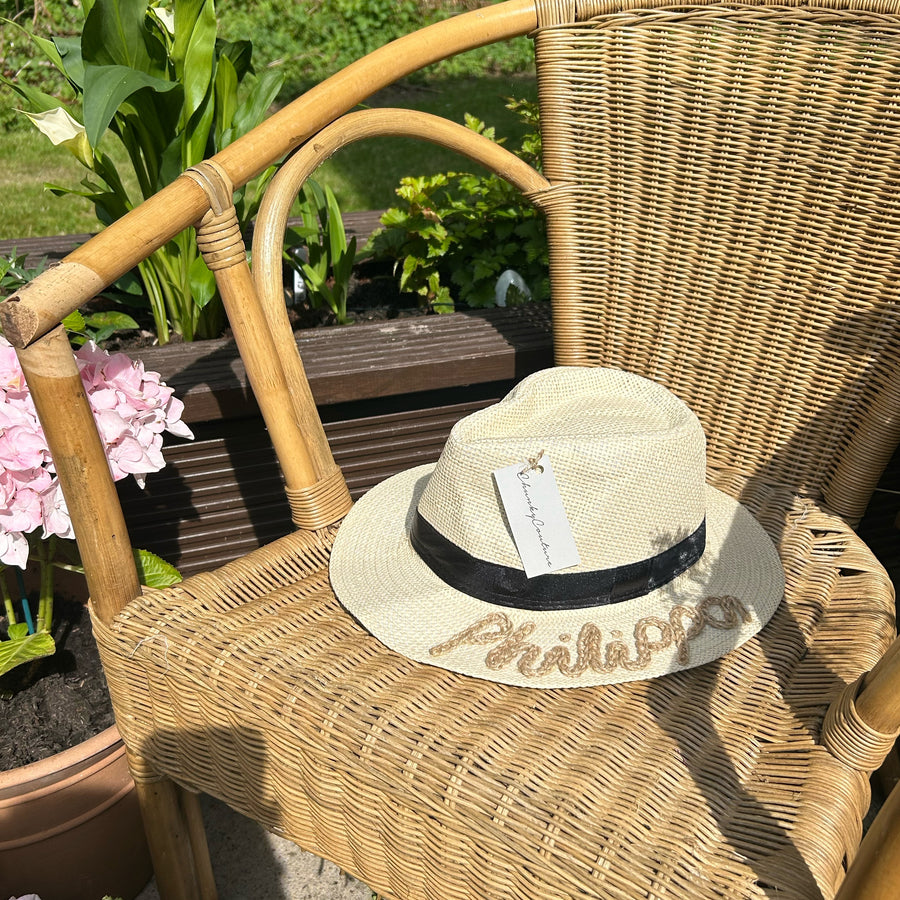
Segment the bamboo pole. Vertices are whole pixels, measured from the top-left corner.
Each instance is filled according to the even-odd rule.
[[[871,728],[883,734],[894,734],[900,727],[900,638],[896,638],[873,669],[865,678],[859,694],[855,702],[857,712],[862,720]]]
[[[245,265],[216,271],[216,279],[238,348],[284,475],[288,489],[299,489],[313,486],[320,478],[293,410],[292,401],[278,355],[272,353],[268,330],[259,307],[249,296],[255,291],[249,270]]]
[[[285,362],[285,373],[304,433],[314,436],[321,427],[288,321],[283,295],[281,262],[284,234],[291,206],[304,182],[319,164],[344,145],[370,137],[390,135],[415,137],[456,150],[504,177],[526,194],[533,195],[550,186],[540,173],[506,149],[465,127],[425,113],[400,109],[372,109],[348,114],[316,134],[316,140],[305,145],[284,164],[267,190],[257,219],[253,243],[253,276],[259,298],[270,326],[277,355]]]
[[[900,894],[900,791],[895,787],[867,832],[834,900],[895,900]]]
[[[17,352],[44,431],[76,533],[94,612],[106,624],[121,608],[141,592],[131,544],[108,463],[65,330],[59,326],[29,348]]]
[[[344,479],[335,463],[302,367],[296,343],[281,300],[282,317],[270,324],[260,302],[248,265],[246,252],[233,201],[233,189],[224,171],[211,160],[190,169],[187,174],[201,184],[208,196],[210,208],[197,227],[197,242],[206,263],[215,276],[232,331],[284,475],[286,491],[295,523],[300,527],[321,527],[336,521],[348,512],[351,501]],[[279,275],[281,271],[280,252],[276,264]]]
[[[330,122],[378,90],[424,66],[469,49],[528,33],[537,26],[536,0],[509,0],[501,4],[464,13],[400,38],[362,58],[309,91],[213,157],[237,188],[282,158]],[[198,221],[207,209],[206,194],[193,179],[181,177],[68,255],[59,266],[47,271],[0,305],[0,322],[8,339],[17,347],[27,346],[68,314],[186,228]]]
[[[318,482],[318,473],[295,415],[281,357],[274,347],[269,327],[257,298],[233,201],[233,189],[222,169],[208,161],[190,169],[188,174],[202,185],[208,196],[210,209],[197,226],[197,242],[206,263],[214,275],[239,352],[281,465],[288,489],[306,488]],[[323,432],[322,439],[328,452]]]
[[[199,818],[198,800],[168,778],[142,777],[145,763],[140,759],[129,753],[129,765],[135,778],[135,785],[160,896],[168,900],[218,900],[202,822]]]

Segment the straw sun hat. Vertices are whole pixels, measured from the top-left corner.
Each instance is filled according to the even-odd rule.
[[[606,684],[653,677],[714,661],[756,634],[772,615],[784,592],[784,575],[775,546],[744,506],[705,483],[705,437],[697,417],[665,387],[620,370],[558,366],[527,377],[499,403],[464,418],[454,427],[437,464],[416,468],[387,479],[359,500],[340,527],[331,555],[331,580],[338,599],[360,623],[387,646],[412,659],[493,681],[547,688]]]

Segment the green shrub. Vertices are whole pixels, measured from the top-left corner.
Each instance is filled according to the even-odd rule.
[[[421,302],[439,312],[451,312],[458,301],[470,307],[494,306],[496,281],[507,268],[519,273],[530,291],[530,300],[542,300],[550,296],[545,225],[543,217],[517,190],[499,176],[449,172],[431,176],[403,178],[396,192],[403,204],[388,210],[380,219],[384,227],[373,235],[366,250],[376,259],[393,260],[402,291],[418,294]],[[508,105],[535,129],[524,137],[518,153],[528,162],[538,167],[540,152],[537,105],[531,102],[512,101]],[[467,126],[494,140],[494,130],[472,116],[465,117]],[[517,291],[510,291],[504,299],[511,304],[529,299]]]
[[[288,242],[296,249],[303,249],[305,257],[299,257],[290,252],[286,253],[286,259],[295,270],[301,274],[307,289],[307,301],[311,309],[329,308],[334,315],[337,324],[347,324],[347,301],[352,271],[356,256],[356,237],[347,240],[341,212],[333,192],[328,186],[321,187],[315,180],[308,179],[300,193],[298,210],[303,225],[289,229]]]

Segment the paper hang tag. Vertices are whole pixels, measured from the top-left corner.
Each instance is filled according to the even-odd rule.
[[[542,453],[536,460],[517,464],[496,470],[492,473],[497,486],[510,528],[526,574],[530,578],[578,565],[580,560],[549,458]]]

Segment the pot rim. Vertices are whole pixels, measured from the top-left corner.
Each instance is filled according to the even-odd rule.
[[[39,790],[46,786],[52,786],[65,779],[84,777],[88,771],[110,764],[112,758],[124,754],[125,749],[115,723],[90,738],[62,751],[35,762],[0,772],[0,805],[9,797],[19,795],[21,785],[30,784],[30,790]]]

